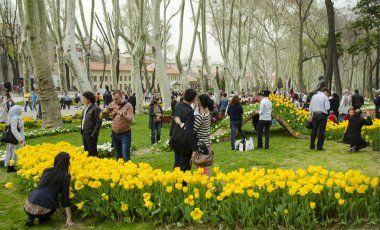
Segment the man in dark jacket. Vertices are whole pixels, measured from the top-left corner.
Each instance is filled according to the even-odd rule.
[[[354,109],[355,110],[360,109],[364,104],[364,100],[363,96],[359,94],[358,90],[356,88],[355,93],[351,98],[352,100],[352,105]]]
[[[190,162],[192,154],[196,154],[197,146],[194,131],[194,122],[195,118],[193,108],[192,110],[191,104],[194,102],[197,95],[195,90],[191,89],[186,89],[184,96],[183,101],[176,104],[174,111],[174,120],[171,125],[176,127],[173,128],[173,134],[171,138],[172,146],[175,153],[175,157],[174,168],[180,167],[181,171],[186,171],[191,169],[191,165]],[[181,140],[176,140],[176,136],[177,137],[181,136],[175,133],[183,132],[183,130],[179,130],[184,128],[184,139],[186,139],[185,141]]]
[[[102,124],[102,120],[100,119],[99,115],[101,111],[99,107],[95,103],[95,95],[91,92],[86,92],[82,94],[82,99],[85,105],[85,109],[83,110],[81,124],[81,131],[83,142],[84,150],[89,152],[89,156],[98,156],[97,143],[100,130]]]

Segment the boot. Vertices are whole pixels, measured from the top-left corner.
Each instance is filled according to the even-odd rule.
[[[17,171],[14,166],[8,166],[7,171],[8,173],[13,172],[17,172]]]
[[[26,222],[25,221],[25,226],[28,227],[32,227],[34,224],[34,218],[30,216],[29,216]]]

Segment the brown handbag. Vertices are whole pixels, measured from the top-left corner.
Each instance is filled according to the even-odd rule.
[[[213,152],[211,144],[209,144],[207,148],[208,148],[208,152],[207,154],[203,154],[199,151],[196,152],[198,153],[193,154],[191,159],[192,163],[199,167],[205,167],[212,166],[214,162],[213,156]]]

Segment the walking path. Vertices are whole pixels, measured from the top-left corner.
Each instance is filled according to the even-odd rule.
[[[75,108],[75,104],[74,106],[70,106],[70,109],[61,109],[61,115],[64,116],[74,115],[75,113],[79,111],[81,112],[83,110],[83,106],[82,108]],[[24,101],[23,96],[21,96],[16,93],[11,93],[11,96],[14,102],[22,102]],[[35,118],[36,116],[37,111],[30,111],[30,107],[28,107],[26,112],[23,111],[22,116],[23,117],[27,116],[31,116]],[[69,96],[74,100],[74,96],[75,92],[69,92]],[[24,106],[23,104],[22,106]],[[58,104],[58,101],[57,102]]]

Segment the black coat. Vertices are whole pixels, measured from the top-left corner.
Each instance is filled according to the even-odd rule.
[[[343,142],[347,144],[356,145],[357,145],[358,140],[362,139],[361,134],[362,126],[367,125],[372,125],[373,123],[371,119],[370,118],[366,119],[365,119],[361,117],[350,117],[349,120],[348,126],[345,133]]]
[[[359,94],[355,94],[351,96],[352,100],[352,107],[353,105],[354,109],[358,109],[359,107],[359,109],[363,106],[364,102],[364,100],[363,96],[362,96]]]
[[[101,111],[99,107],[97,105],[93,104],[91,104],[88,109],[85,116],[85,120],[82,128],[81,131],[82,134],[89,134],[94,137],[98,137],[102,123],[102,119],[100,119],[100,115],[99,117]],[[83,110],[82,115],[81,124],[82,124],[84,112],[86,110]]]
[[[133,107],[137,106],[136,105],[136,97],[133,95],[132,94],[129,98],[128,102],[129,100],[129,102],[132,106]]]
[[[197,151],[197,147],[196,140],[194,132],[194,123],[195,119],[194,112],[190,105],[189,105],[184,102],[180,102],[176,104],[174,111],[174,116],[178,116],[181,120],[181,122],[185,124],[184,126],[186,131],[186,138],[189,145],[184,148],[186,152],[188,147],[189,148],[193,151]],[[172,125],[173,126],[177,125],[176,124],[173,118]]]
[[[339,98],[335,99],[333,98],[329,100],[330,102],[330,110],[332,110],[336,117],[337,116],[338,118],[339,114],[339,105],[340,103]]]

